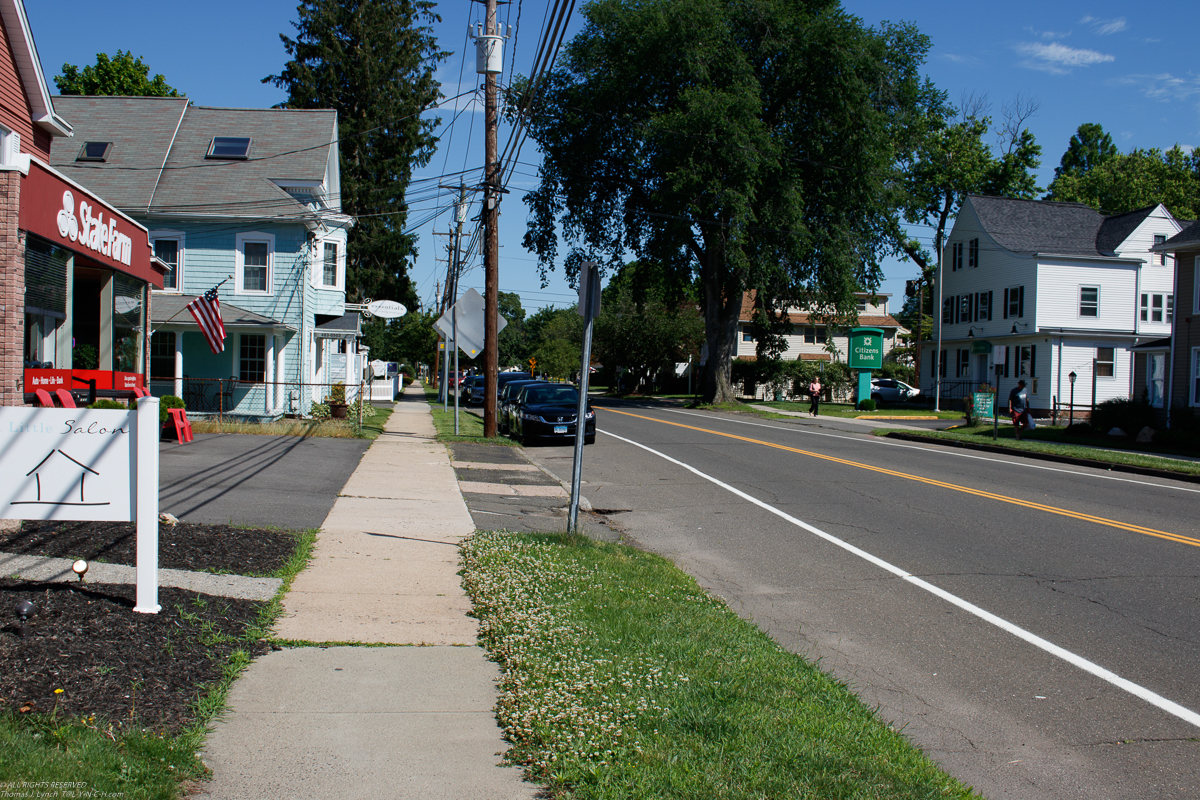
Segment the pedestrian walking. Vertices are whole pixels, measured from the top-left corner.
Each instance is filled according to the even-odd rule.
[[[823,388],[818,377],[814,377],[808,388],[811,399],[810,414],[814,417],[818,416],[820,399],[821,393]]]
[[[1016,439],[1021,440],[1021,427],[1028,424],[1028,395],[1026,389],[1026,383],[1022,378],[1010,393],[1008,402],[1009,406],[1008,410],[1012,420]]]

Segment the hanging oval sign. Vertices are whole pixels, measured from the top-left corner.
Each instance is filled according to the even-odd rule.
[[[402,317],[407,313],[407,309],[401,304],[395,301],[385,300],[377,300],[367,304],[367,310],[371,315],[385,319],[390,319]]]

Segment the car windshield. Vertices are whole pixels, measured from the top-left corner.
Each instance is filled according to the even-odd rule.
[[[524,401],[528,404],[578,403],[578,392],[574,387],[562,385],[546,385],[527,388]]]

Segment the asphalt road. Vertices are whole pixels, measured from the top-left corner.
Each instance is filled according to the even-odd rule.
[[[315,437],[262,436],[243,434],[197,434],[192,443],[163,442],[160,446],[160,509],[185,521],[206,524],[228,524],[302,530],[321,527],[341,490],[370,444],[370,440]]]
[[[1200,593],[1200,488],[1192,484],[876,439],[860,425],[829,419],[777,422],[704,412],[614,405],[599,410],[599,442],[585,450],[583,494],[629,538],[670,558],[788,648],[815,660],[847,683],[954,775],[990,798],[1195,798],[1200,792],[1200,637],[1195,606]],[[569,474],[569,452],[533,449],[528,454],[556,474]]]

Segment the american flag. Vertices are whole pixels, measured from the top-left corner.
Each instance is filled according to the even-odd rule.
[[[214,354],[223,352],[226,335],[222,319],[217,287],[216,286],[187,305],[187,309],[195,319]]]

